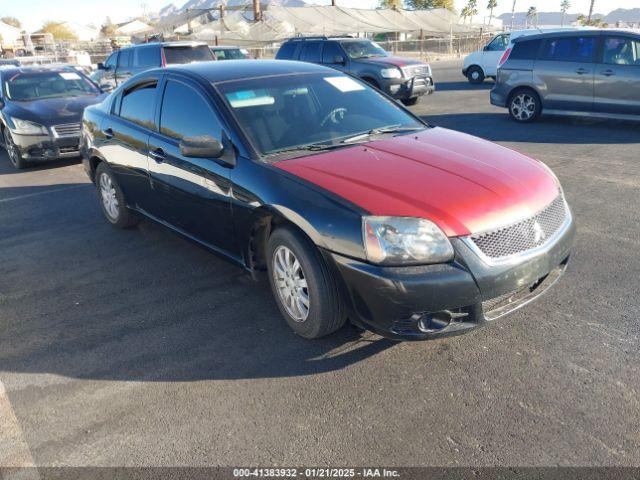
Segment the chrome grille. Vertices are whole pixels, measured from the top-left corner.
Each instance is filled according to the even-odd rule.
[[[567,212],[563,195],[559,194],[551,203],[537,214],[523,221],[495,230],[471,236],[471,240],[482,253],[492,259],[502,258],[521,253],[543,245],[555,234],[565,221]]]
[[[59,138],[62,137],[79,137],[80,135],[81,127],[80,123],[73,123],[71,124],[62,124],[53,126],[52,130],[55,136]]]
[[[408,66],[403,69],[406,77],[410,78],[418,76],[430,76],[430,70],[428,65],[416,65],[414,66]]]

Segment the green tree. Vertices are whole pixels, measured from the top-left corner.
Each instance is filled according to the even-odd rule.
[[[0,21],[1,21],[6,24],[13,26],[17,28],[21,28],[21,23],[17,18],[10,16],[5,16],[1,18],[0,17]]]
[[[498,4],[497,0],[488,0],[487,7],[490,13],[489,18],[489,23],[491,23],[491,19],[493,18],[493,11],[498,5]]]
[[[453,11],[455,7],[454,6],[454,0],[406,0],[406,5],[410,8],[418,10],[436,8],[445,8]]]
[[[43,24],[43,27],[36,33],[51,33],[56,40],[77,40],[77,35],[61,22],[48,21]]]
[[[391,9],[401,9],[403,6],[403,0],[380,0],[380,8]]]
[[[564,26],[565,17],[566,13],[571,6],[569,0],[562,0],[560,5],[562,14],[561,25],[562,26]]]

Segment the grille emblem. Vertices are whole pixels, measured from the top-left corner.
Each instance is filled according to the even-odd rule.
[[[538,243],[545,239],[546,235],[539,222],[537,221],[536,221],[533,226],[534,236],[534,243]]]

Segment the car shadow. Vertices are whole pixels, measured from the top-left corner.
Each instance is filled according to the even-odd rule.
[[[10,162],[3,148],[0,146],[0,175],[15,174],[29,172],[35,172],[57,168],[59,168],[81,163],[81,158],[77,157],[53,160],[39,163],[33,163],[25,169],[19,170],[14,167]]]
[[[244,271],[149,220],[130,230],[116,230],[103,219],[93,188],[77,188],[72,184],[62,184],[52,191],[50,187],[2,188],[0,192],[7,201],[0,202],[0,222],[3,232],[0,238],[0,370],[6,372],[49,373],[73,378],[136,381],[176,381],[269,378],[313,375],[345,368],[392,347],[395,343],[347,324],[336,333],[317,340],[307,340],[293,334],[278,310],[265,278],[253,281]]]
[[[436,79],[436,91],[461,91],[468,90],[472,91],[477,90],[489,90],[494,86],[494,82],[488,80],[480,84],[472,84],[467,81],[440,82],[439,83]]]
[[[634,122],[591,118],[587,117],[560,117],[543,115],[534,122],[525,124],[519,124],[509,118],[508,114],[506,110],[495,113],[462,113],[431,115],[422,115],[421,118],[431,125],[444,127],[477,136],[491,141],[572,144],[616,144],[637,143],[640,136],[640,123]]]

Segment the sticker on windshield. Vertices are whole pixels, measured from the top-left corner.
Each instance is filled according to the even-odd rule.
[[[68,80],[80,80],[81,78],[79,74],[72,72],[60,72],[59,74],[63,79]]]
[[[324,80],[331,84],[334,87],[342,92],[348,92],[365,90],[365,87],[360,84],[354,80],[345,76],[340,77],[325,77]]]

